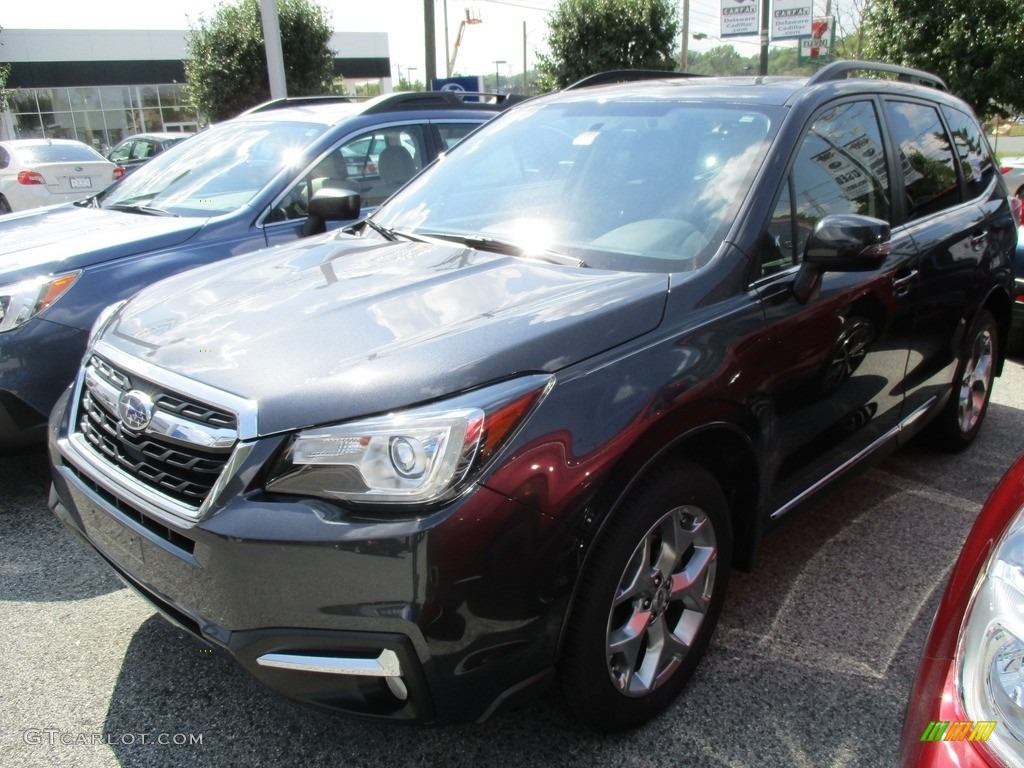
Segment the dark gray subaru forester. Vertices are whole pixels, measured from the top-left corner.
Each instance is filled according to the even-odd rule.
[[[575,714],[602,730],[635,727],[670,705],[708,647],[733,567],[752,568],[758,542],[820,491],[925,429],[951,450],[965,448],[981,428],[1011,317],[1011,265],[1017,217],[976,117],[936,78],[911,70],[844,61],[808,79],[601,76],[517,106],[477,131],[349,232],[332,233],[195,270],[150,287],[97,320],[79,377],[51,416],[52,508],[61,520],[172,621],[227,651],[266,685],[303,703],[359,716],[417,723],[480,719],[554,682]],[[356,194],[324,189],[310,203],[312,219],[342,218],[359,206]]]

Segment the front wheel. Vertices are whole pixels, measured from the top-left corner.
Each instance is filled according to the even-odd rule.
[[[595,728],[607,731],[636,727],[663,711],[676,698],[707,648],[723,604],[730,567],[732,538],[727,502],[715,478],[701,467],[684,461],[670,461],[655,469],[630,495],[596,543],[593,557],[584,572],[577,602],[570,618],[560,666],[561,690],[572,713]]]
[[[953,390],[951,400],[934,422],[933,435],[944,449],[960,452],[972,443],[980,429],[988,408],[997,365],[998,331],[995,319],[987,310],[981,309],[970,333],[966,339],[952,384]]]

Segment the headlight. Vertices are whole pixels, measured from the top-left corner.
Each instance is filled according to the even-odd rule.
[[[960,668],[958,677],[965,710],[972,720],[998,723],[986,745],[994,749],[1009,766],[1024,766],[1024,515],[1020,510],[997,545],[983,572],[968,612],[960,642]]]
[[[550,386],[551,376],[535,375],[488,387],[447,401],[353,422],[305,430],[295,436],[272,473],[266,489],[276,493],[305,495],[363,504],[422,504],[445,500],[456,494],[475,470],[479,470],[524,421]]]
[[[55,303],[71,286],[81,273],[77,271],[58,275],[54,275],[30,279],[7,286],[0,286],[0,333],[12,330],[22,325]]]

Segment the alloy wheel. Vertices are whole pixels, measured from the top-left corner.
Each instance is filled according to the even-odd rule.
[[[963,433],[969,432],[978,422],[984,410],[992,383],[994,360],[993,361],[994,347],[991,331],[984,327],[975,338],[960,384],[958,399],[958,420]]]
[[[626,696],[638,697],[647,695],[670,678],[688,652],[704,621],[713,592],[717,566],[717,545],[714,527],[706,514],[696,506],[682,506],[669,511],[653,525],[639,543],[620,577],[609,615],[606,642],[608,672],[616,689]]]

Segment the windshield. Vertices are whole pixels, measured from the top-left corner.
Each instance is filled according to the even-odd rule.
[[[659,101],[602,101],[520,106],[475,133],[372,216],[373,223],[386,232],[423,237],[438,236],[467,244],[494,243],[530,254],[568,256],[595,268],[667,272],[697,268],[713,255],[765,155],[778,113],[743,106]]]
[[[206,217],[229,213],[248,203],[282,170],[301,161],[308,146],[327,129],[324,125],[304,123],[240,121],[223,123],[194,136],[155,157],[97,199],[102,208],[125,207],[159,210],[181,216]]]

